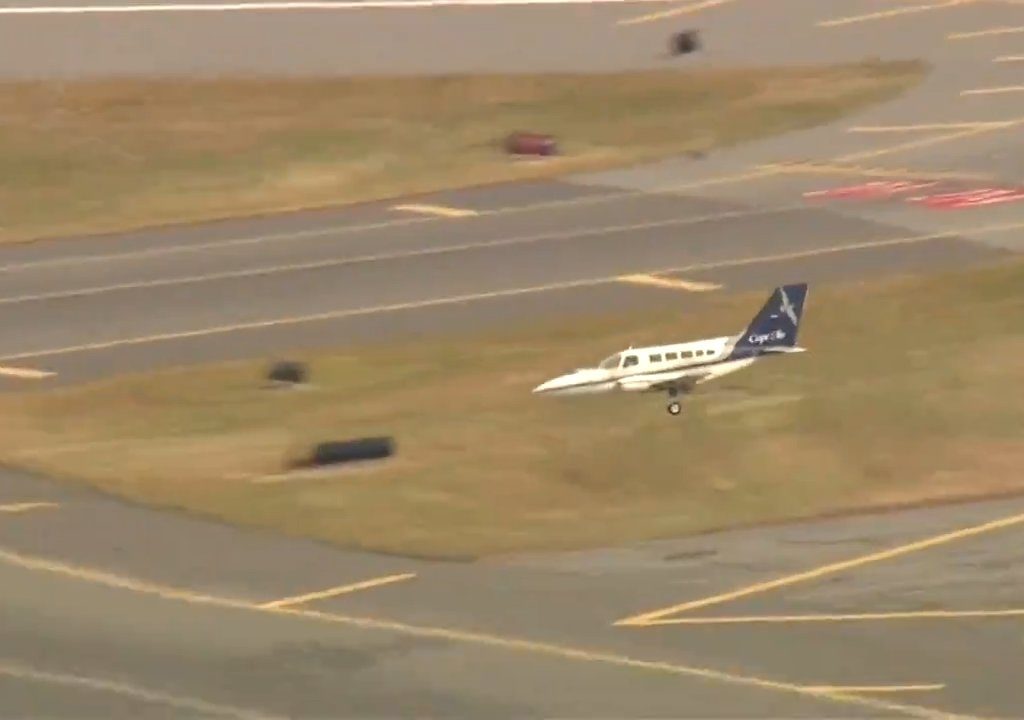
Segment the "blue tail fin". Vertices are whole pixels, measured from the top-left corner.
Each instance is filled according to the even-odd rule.
[[[787,351],[791,348],[795,348],[801,319],[808,291],[808,285],[803,283],[777,287],[771,296],[736,341],[733,352],[733,356],[749,356],[769,352]]]

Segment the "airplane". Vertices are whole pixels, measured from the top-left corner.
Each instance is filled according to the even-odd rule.
[[[548,380],[533,389],[533,394],[554,395],[574,395],[613,392],[667,392],[670,399],[666,409],[670,415],[679,415],[682,407],[676,398],[681,394],[690,394],[696,386],[747,367],[759,360],[784,354],[806,352],[805,348],[796,345],[799,326],[808,292],[807,282],[778,286],[743,332],[739,334],[656,346],[632,347],[609,356],[595,367],[581,368]]]

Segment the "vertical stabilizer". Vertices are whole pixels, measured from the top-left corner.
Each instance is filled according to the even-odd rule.
[[[775,289],[770,297],[736,341],[732,355],[745,356],[757,355],[763,352],[780,351],[795,347],[809,286],[805,283],[779,286]]]

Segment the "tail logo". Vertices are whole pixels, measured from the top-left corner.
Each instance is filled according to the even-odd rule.
[[[794,325],[796,327],[799,323],[795,310],[784,288],[780,288],[781,300],[779,311],[785,313]]]

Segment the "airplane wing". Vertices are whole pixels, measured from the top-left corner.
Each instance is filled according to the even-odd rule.
[[[660,391],[672,388],[680,392],[687,393],[692,392],[695,386],[712,378],[712,373],[701,370],[691,370],[683,369],[675,371],[660,373],[637,378],[620,380],[620,384],[626,389],[653,391]]]

